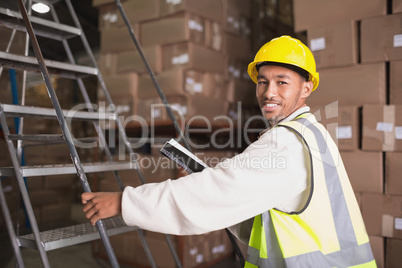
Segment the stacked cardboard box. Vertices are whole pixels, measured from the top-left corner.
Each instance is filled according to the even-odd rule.
[[[238,101],[245,103],[253,103],[254,95],[247,92],[253,92],[253,83],[244,75],[248,62],[252,59],[250,48],[251,31],[250,2],[237,0],[203,1],[186,0],[182,1],[154,0],[150,1],[125,1],[122,5],[158,83],[166,96],[176,116],[184,120],[197,116],[203,116],[213,123],[214,117],[228,114],[228,108]],[[105,78],[106,85],[117,108],[124,117],[136,115],[148,121],[170,121],[161,104],[158,94],[146,68],[130,37],[124,21],[119,12],[111,1],[94,1],[93,4],[99,8],[99,24],[101,35],[101,52],[99,58],[100,69]],[[105,101],[105,97],[99,92],[99,101]]]
[[[401,256],[394,253],[401,250],[400,222],[402,218],[400,207],[402,192],[398,190],[401,183],[399,173],[402,145],[401,141],[402,85],[400,75],[402,68],[402,47],[400,27],[402,19],[401,1],[387,1],[383,0],[367,1],[343,1],[321,2],[309,0],[295,1],[295,31],[307,31],[308,44],[316,59],[321,81],[318,89],[307,100],[330,130],[332,138],[337,141],[347,171],[360,205],[377,263],[378,267],[398,267],[393,265],[402,261]],[[313,4],[315,8],[314,16],[309,16],[307,11]],[[345,116],[346,111],[349,115]]]

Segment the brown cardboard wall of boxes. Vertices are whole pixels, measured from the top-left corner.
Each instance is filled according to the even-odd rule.
[[[308,44],[316,59],[321,82],[318,89],[308,100],[309,105],[329,131],[332,137],[338,144],[344,164],[359,202],[374,254],[378,267],[399,267],[402,262],[401,252],[402,192],[402,180],[400,175],[402,160],[402,82],[401,78],[402,68],[402,34],[400,26],[402,21],[402,1],[388,1],[384,0],[362,1],[327,1],[299,0],[294,2],[295,31],[307,31]],[[314,15],[309,9],[314,5]]]

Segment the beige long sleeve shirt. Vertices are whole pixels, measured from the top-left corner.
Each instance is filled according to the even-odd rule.
[[[167,180],[163,182],[146,184],[136,188],[126,187],[123,193],[122,202],[122,215],[125,222],[129,225],[137,226],[143,229],[163,233],[181,235],[199,234],[231,227],[231,231],[240,238],[240,223],[245,221],[274,207],[286,212],[296,211],[304,205],[309,195],[310,183],[308,179],[310,175],[310,170],[308,156],[303,144],[296,134],[284,127],[270,129],[262,134],[258,140],[247,147],[244,152],[220,163],[214,168],[206,168],[202,172],[196,173],[174,180]],[[290,121],[302,113],[309,111],[309,107],[303,107],[282,121]]]

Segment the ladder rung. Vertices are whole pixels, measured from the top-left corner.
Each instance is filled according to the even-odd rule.
[[[32,24],[35,34],[44,37],[52,39],[61,41],[69,38],[81,35],[81,30],[77,28],[67,25],[58,23],[29,15],[29,19]],[[12,29],[16,29],[20,31],[26,31],[26,27],[24,22],[20,13],[10,10],[11,9],[0,8],[0,25]]]
[[[101,238],[95,226],[92,226],[89,222],[87,223],[46,231],[40,233],[41,237],[41,241],[46,251],[52,250],[95,240]],[[138,229],[137,227],[127,226],[124,222],[121,217],[113,217],[115,218],[104,219],[103,222],[107,233],[110,236],[128,232],[133,231]],[[33,234],[21,236],[19,238],[22,247],[34,249],[37,249],[37,247]]]
[[[52,165],[30,166],[22,166],[21,169],[23,177],[46,176],[55,175],[74,174],[78,173],[77,172],[73,164],[67,164],[65,165]],[[97,163],[83,163],[82,165],[85,173],[91,173],[111,171],[118,170],[128,170],[136,168],[135,164],[131,162],[99,162]],[[13,176],[15,175],[13,167],[4,167],[0,169],[0,176]]]
[[[51,108],[46,108],[29,106],[25,106],[5,104],[0,104],[4,108],[2,108],[5,114],[10,117],[47,117],[52,118],[56,117],[56,111]],[[112,113],[94,112],[88,112],[68,110],[63,110],[63,113],[66,118],[70,118],[84,120],[113,120],[117,117]]]
[[[96,68],[92,67],[77,65],[61,62],[50,60],[44,60],[45,64],[47,67],[50,74],[54,74],[63,77],[75,79],[78,77],[83,77],[91,75],[97,75],[98,71]],[[0,51],[0,65],[9,68],[24,70],[29,71],[34,71],[38,72],[40,71],[38,62],[37,58],[33,57],[14,54]]]
[[[64,141],[64,139],[63,135],[59,134],[46,134],[48,135],[41,134],[31,135],[25,134],[19,135],[15,134],[11,134],[7,136],[12,140],[32,141],[38,141],[53,142]]]

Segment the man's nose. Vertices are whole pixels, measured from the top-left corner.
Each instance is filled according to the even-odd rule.
[[[270,99],[272,97],[277,96],[277,89],[274,83],[269,83],[266,88],[265,93],[264,91],[264,96],[268,99]]]

